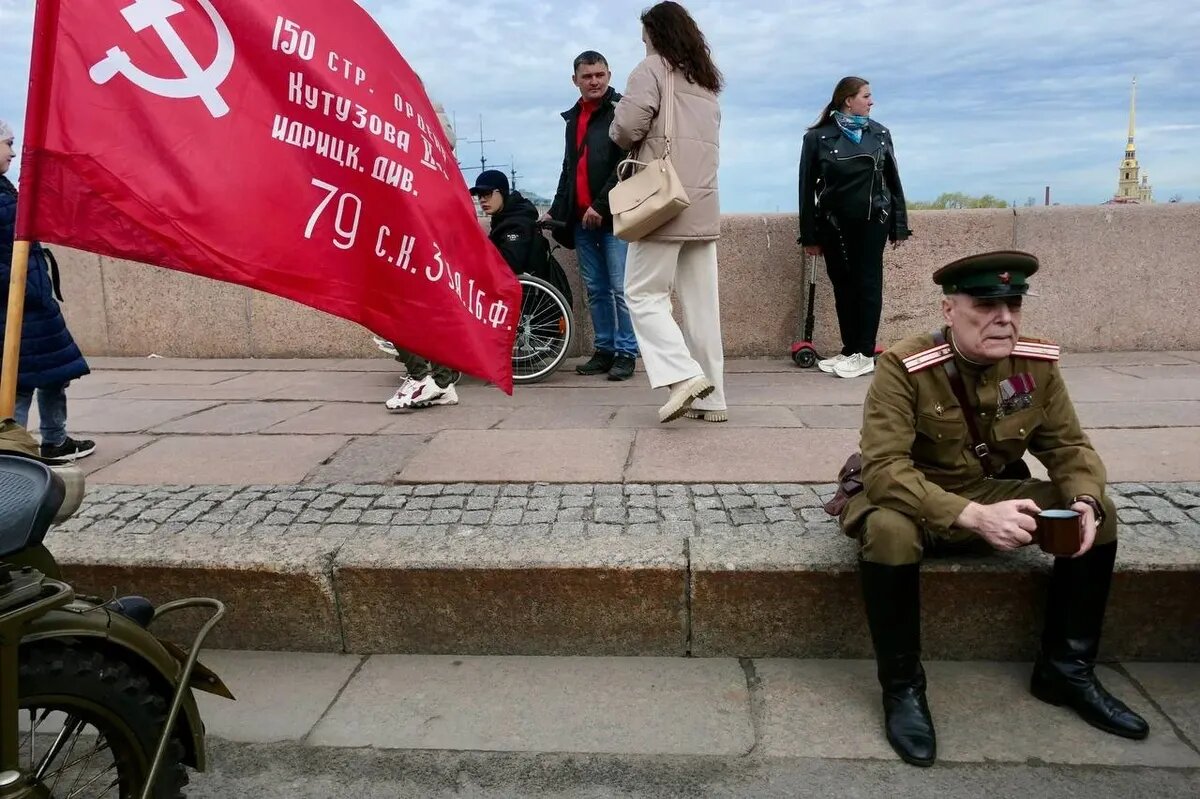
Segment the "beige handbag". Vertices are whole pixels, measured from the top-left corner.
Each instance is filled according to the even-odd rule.
[[[675,129],[674,70],[668,65],[665,90],[666,144],[662,157],[646,163],[632,158],[622,161],[617,168],[618,183],[610,190],[609,204],[614,220],[614,232],[617,237],[629,242],[638,241],[669,222],[690,206],[690,201],[671,161],[671,144]]]

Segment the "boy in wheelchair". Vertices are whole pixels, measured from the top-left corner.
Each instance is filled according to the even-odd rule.
[[[491,219],[489,238],[515,274],[532,274],[546,281],[561,292],[569,304],[573,304],[571,289],[565,274],[551,253],[548,242],[539,230],[537,208],[518,192],[511,190],[505,173],[489,169],[480,174],[470,192]],[[430,362],[422,357],[396,350],[389,342],[376,338],[378,348],[396,356],[408,369],[408,377],[386,405],[389,410],[405,410],[457,404],[458,400],[455,384],[461,376],[458,372]]]
[[[489,238],[516,275],[529,274],[547,281],[562,294],[569,304],[573,305],[572,292],[564,272],[553,256],[549,244],[539,230],[538,212],[535,206],[518,192],[510,190],[508,179],[502,171],[490,170],[481,173],[471,191],[483,210],[491,219]]]

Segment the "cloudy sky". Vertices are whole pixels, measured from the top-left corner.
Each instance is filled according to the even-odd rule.
[[[796,209],[795,171],[800,139],[841,75],[858,74],[871,80],[876,102],[874,116],[893,130],[907,193],[912,199],[931,199],[942,192],[990,193],[1020,204],[1051,186],[1055,202],[1092,204],[1112,196],[1126,135],[1130,77],[1138,76],[1138,151],[1160,202],[1180,194],[1188,201],[1200,201],[1200,6],[1196,0],[1004,0],[694,0],[686,3],[704,30],[728,82],[723,104],[721,189],[724,209],[733,213]],[[551,195],[562,158],[563,124],[558,115],[578,97],[570,83],[571,59],[582,49],[598,49],[610,59],[617,89],[643,54],[638,16],[650,0],[360,0],[386,30],[429,88],[456,118],[463,166],[478,165],[479,116],[483,116],[487,157],[494,164],[516,163],[521,187]],[[33,0],[0,0],[0,116],[19,126],[23,120]]]

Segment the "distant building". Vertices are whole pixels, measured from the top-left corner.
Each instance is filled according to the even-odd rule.
[[[1149,183],[1148,175],[1141,173],[1136,153],[1135,140],[1136,90],[1136,76],[1132,85],[1128,135],[1124,156],[1119,167],[1117,194],[1107,203],[1122,204],[1153,204],[1152,187]]]

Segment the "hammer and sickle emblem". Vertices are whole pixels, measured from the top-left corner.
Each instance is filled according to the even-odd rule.
[[[109,48],[105,57],[90,69],[90,77],[97,85],[103,85],[120,73],[135,85],[153,94],[172,99],[200,98],[214,118],[221,118],[230,110],[219,91],[221,84],[228,78],[234,62],[234,44],[230,31],[209,0],[197,0],[210,17],[217,35],[218,47],[213,63],[206,69],[200,65],[170,22],[170,18],[185,11],[177,0],[136,0],[121,12],[134,32],[152,29],[159,37],[182,71],[183,78],[163,78],[148,74],[134,65],[129,55],[118,47]]]

